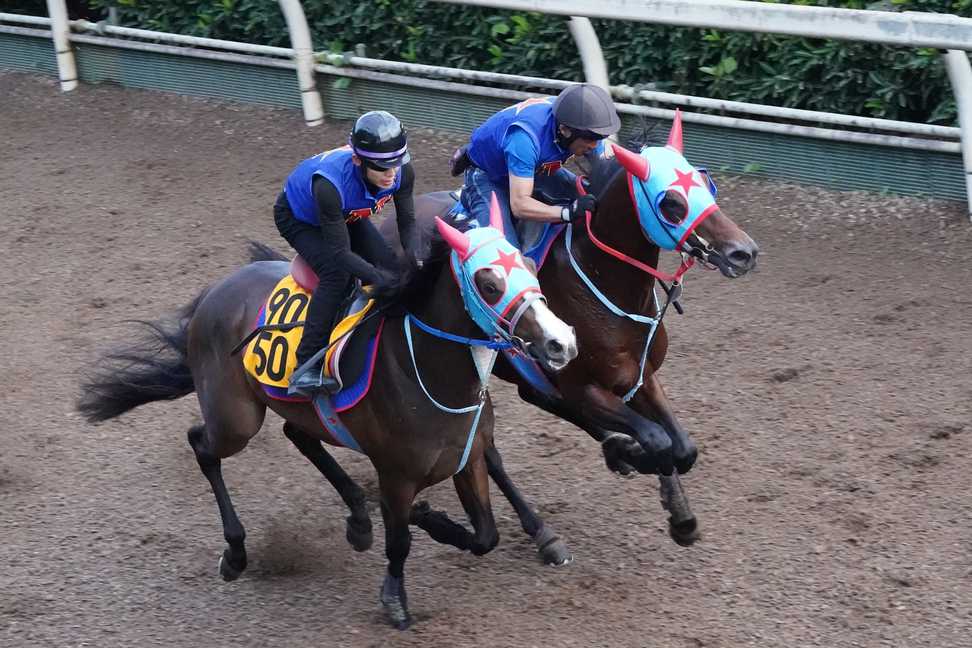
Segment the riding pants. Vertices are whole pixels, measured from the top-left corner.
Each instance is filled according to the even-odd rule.
[[[484,171],[476,167],[470,167],[465,173],[465,181],[461,197],[461,203],[471,217],[482,226],[489,226],[490,194],[495,191],[503,218],[505,235],[508,241],[519,249],[520,241],[511,212],[508,179],[501,183],[493,182]],[[566,169],[562,168],[550,175],[535,175],[533,197],[547,204],[568,204],[577,198],[575,174]]]

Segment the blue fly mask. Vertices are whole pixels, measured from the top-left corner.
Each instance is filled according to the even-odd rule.
[[[515,345],[523,352],[527,351],[524,342],[515,336],[515,330],[520,319],[537,300],[544,300],[537,278],[525,264],[521,253],[505,239],[499,208],[494,193],[492,197],[490,225],[461,232],[437,217],[436,227],[452,249],[451,266],[460,288],[466,311],[477,325],[491,338],[498,337]]]
[[[695,169],[682,155],[681,111],[677,111],[667,145],[663,147],[644,147],[637,155],[617,145],[613,146],[617,160],[626,169],[629,192],[643,232],[655,245],[668,250],[689,251],[685,245],[687,239],[703,220],[719,209],[715,201],[717,190],[706,169]]]

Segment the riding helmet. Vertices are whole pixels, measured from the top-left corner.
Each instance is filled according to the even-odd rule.
[[[398,167],[411,161],[407,146],[406,132],[400,120],[387,111],[371,111],[359,116],[350,134],[349,143],[354,153],[368,166],[381,169],[388,169]]]
[[[620,129],[620,120],[610,96],[605,90],[598,86],[590,84],[574,84],[562,90],[553,104],[553,113],[558,123],[576,131],[586,132],[595,135],[599,139],[612,135]]]

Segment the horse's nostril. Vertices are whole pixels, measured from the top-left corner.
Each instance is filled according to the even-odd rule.
[[[735,250],[729,254],[729,260],[735,265],[741,267],[746,267],[750,265],[755,257],[747,251],[743,250]]]
[[[559,341],[555,340],[548,341],[546,346],[548,354],[551,356],[558,356],[562,355],[564,351],[564,347]]]

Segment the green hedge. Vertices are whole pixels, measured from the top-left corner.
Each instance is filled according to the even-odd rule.
[[[776,105],[921,122],[954,124],[956,111],[942,59],[938,50],[897,48],[846,42],[656,26],[621,21],[597,20],[595,24],[614,83],[641,84],[650,82],[665,91]],[[468,7],[421,0],[303,0],[316,47],[342,51],[365,42],[369,56],[438,65],[579,80],[582,66],[563,17]],[[276,0],[89,0],[94,8],[117,4],[123,24],[157,30],[277,45],[288,45],[285,24]],[[856,0],[792,0],[790,4],[950,13],[972,18],[972,0],[887,0],[875,3]]]

